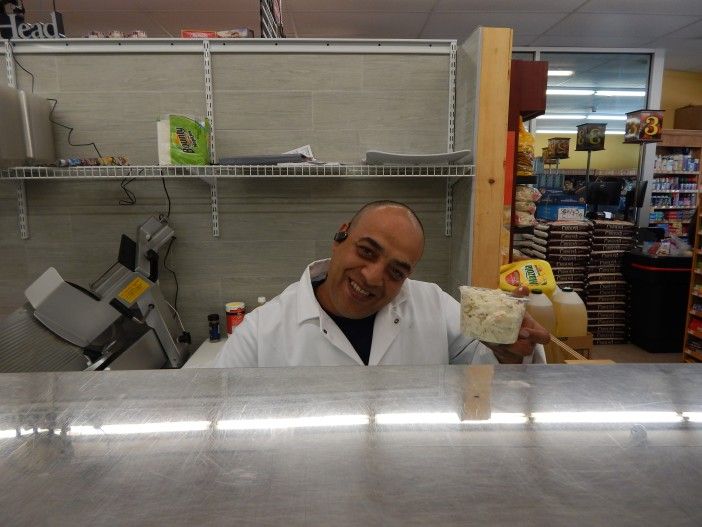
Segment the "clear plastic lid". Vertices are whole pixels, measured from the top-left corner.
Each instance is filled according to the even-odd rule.
[[[466,286],[461,286],[461,331],[467,336],[486,342],[498,344],[511,344],[517,341],[522,322],[526,311],[527,298],[517,297],[498,289],[490,289]]]

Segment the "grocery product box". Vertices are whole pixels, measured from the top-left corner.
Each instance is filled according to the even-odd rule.
[[[590,357],[593,346],[593,334],[589,332],[585,336],[573,337],[559,337],[559,341],[560,340],[579,353],[589,359]]]
[[[181,32],[181,38],[209,39],[212,38],[253,38],[254,36],[253,30],[249,28],[234,28],[236,29],[214,31],[216,30],[204,30],[182,29]]]
[[[688,106],[676,109],[675,112],[675,119],[674,124],[676,129],[702,130],[702,105],[696,106]]]

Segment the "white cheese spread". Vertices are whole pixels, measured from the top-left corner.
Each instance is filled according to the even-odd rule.
[[[461,286],[461,331],[467,336],[486,342],[500,344],[511,344],[517,341],[520,328],[526,309],[526,299],[515,297],[498,289],[489,289]]]

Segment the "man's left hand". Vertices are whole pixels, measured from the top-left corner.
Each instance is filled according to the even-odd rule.
[[[546,344],[550,342],[550,333],[533,318],[529,313],[525,313],[519,333],[518,340],[512,344],[485,344],[491,348],[499,362],[505,364],[517,364],[522,363],[524,357],[531,355],[534,351],[536,344]],[[525,286],[521,286],[511,294],[517,297],[528,297],[530,293],[529,289]]]

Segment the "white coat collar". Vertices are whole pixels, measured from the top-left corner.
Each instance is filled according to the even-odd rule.
[[[319,319],[323,310],[315,296],[312,284],[312,280],[316,281],[322,279],[326,276],[330,263],[330,259],[324,259],[313,262],[307,267],[302,276],[299,283],[298,306],[298,323],[300,324],[307,320],[316,318]],[[378,315],[388,312],[395,313],[401,304],[405,302],[408,296],[409,278],[403,285],[398,294],[389,304],[385,306],[379,311]]]

